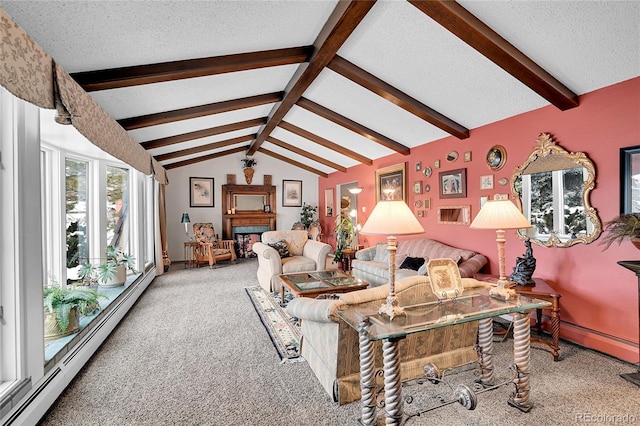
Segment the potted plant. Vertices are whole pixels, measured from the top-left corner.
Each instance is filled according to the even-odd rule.
[[[45,339],[51,339],[63,337],[76,332],[79,330],[79,317],[88,315],[100,310],[98,299],[107,297],[92,290],[75,287],[67,288],[60,287],[56,285],[51,285],[44,288],[44,319]]]
[[[339,263],[343,261],[343,251],[350,249],[353,240],[355,229],[352,219],[348,214],[342,213],[336,220],[336,227],[334,231],[336,235],[336,249],[334,253],[334,262]]]
[[[245,179],[247,184],[251,184],[254,173],[254,169],[253,168],[257,163],[257,162],[254,158],[250,157],[245,157],[241,159],[242,166],[245,175]]]
[[[635,247],[640,249],[640,213],[631,213],[627,214],[622,214],[605,223],[604,230],[606,234],[599,244],[605,246],[603,250],[608,249],[615,241],[620,245],[625,239],[629,239]]]
[[[306,203],[304,203],[300,215],[301,221],[305,228],[305,229],[309,229],[310,225],[314,220],[314,218],[317,212],[317,206],[313,206]]]
[[[120,247],[108,245],[106,251],[106,261],[96,265],[89,263],[83,264],[78,271],[78,275],[83,285],[90,286],[96,286],[99,281],[104,287],[115,287],[123,285],[126,280],[126,271],[128,269],[135,273],[135,259],[130,255],[123,252]]]

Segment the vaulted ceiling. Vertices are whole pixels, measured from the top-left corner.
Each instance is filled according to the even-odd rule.
[[[640,2],[592,1],[377,1],[2,1],[1,7],[89,92],[92,97],[168,170],[240,152],[266,154],[323,176],[394,153],[408,155],[412,148],[450,135],[457,139],[467,138],[474,128],[551,104],[560,110],[579,108],[578,95],[640,75]]]

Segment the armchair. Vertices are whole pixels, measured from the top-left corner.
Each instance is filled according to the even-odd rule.
[[[216,236],[212,223],[193,223],[193,230],[195,239],[198,244],[194,251],[194,259],[197,265],[208,262],[212,269],[218,260],[230,260],[235,263],[236,261],[236,254],[233,240],[219,240]]]
[[[361,393],[360,386],[359,341],[357,332],[337,316],[336,311],[345,305],[359,305],[378,308],[388,295],[388,284],[376,287],[337,295],[337,299],[322,299],[296,298],[289,302],[287,310],[290,314],[301,319],[303,340],[302,347],[302,355],[305,359],[325,390],[334,401],[341,405],[360,399]],[[411,334],[400,341],[401,376],[403,380],[415,379],[423,376],[425,363],[433,363],[441,371],[479,360],[476,345],[478,330],[478,321],[472,321],[438,329]],[[396,293],[401,305],[407,305],[418,298],[429,297],[436,299],[431,290],[429,277],[418,275],[401,279],[396,282]],[[383,364],[381,342],[377,341],[374,346],[375,370],[381,369]],[[488,285],[471,278],[462,278],[463,285],[468,288]]]
[[[266,291],[275,292],[280,291],[280,283],[276,276],[281,274],[322,270],[326,269],[327,257],[331,250],[331,246],[325,243],[309,239],[307,230],[286,230],[284,231],[267,231],[262,234],[261,241],[254,244],[253,249],[258,258],[258,266],[257,277],[260,284]],[[289,256],[281,256],[278,250],[269,245],[284,240]]]

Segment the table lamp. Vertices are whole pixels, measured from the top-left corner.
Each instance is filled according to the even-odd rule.
[[[182,215],[181,223],[183,223],[185,227],[185,231],[187,238],[189,240],[188,225],[190,223],[190,219],[188,213],[184,212]]]
[[[415,234],[424,232],[423,228],[418,221],[411,210],[404,201],[379,201],[371,213],[368,219],[360,231],[361,234],[370,235],[383,235],[387,236],[388,249],[389,275],[389,293],[385,302],[380,308],[378,313],[389,316],[391,321],[396,316],[406,315],[404,311],[399,305],[398,299],[395,293],[395,281],[396,235],[402,235]]]
[[[481,209],[469,227],[475,229],[495,229],[497,235],[496,239],[498,250],[499,272],[500,276],[498,280],[497,287],[490,290],[490,295],[498,299],[507,300],[515,295],[515,291],[510,289],[510,282],[507,280],[505,272],[505,229],[520,229],[533,227],[530,223],[513,203],[509,200],[488,200]]]

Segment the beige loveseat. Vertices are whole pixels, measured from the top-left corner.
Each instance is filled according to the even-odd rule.
[[[302,345],[302,355],[305,359],[326,391],[334,401],[343,404],[360,399],[359,341],[357,332],[337,316],[336,312],[345,305],[357,305],[379,307],[388,295],[388,285],[376,287],[338,295],[335,300],[321,299],[297,298],[288,303],[287,310],[290,314],[301,319],[303,340]],[[419,378],[424,375],[424,364],[433,362],[440,371],[478,360],[476,346],[478,322],[474,321],[428,331],[411,334],[400,342],[401,376],[403,380]],[[412,304],[415,300],[426,298],[436,300],[432,293],[429,278],[425,276],[414,276],[399,280],[396,284],[396,290],[401,306]],[[377,341],[374,347],[375,369],[381,369],[382,365],[381,341]],[[462,278],[463,284],[466,288],[488,285],[469,278]]]
[[[453,247],[432,239],[414,239],[398,241],[396,256],[396,279],[417,275],[427,275],[426,265],[429,259],[444,258],[450,258],[457,262],[461,277],[473,278],[488,261],[486,257],[473,251],[460,248]],[[389,282],[387,243],[379,243],[372,247],[357,251],[356,256],[352,263],[352,274],[365,281],[371,286],[378,286]],[[424,265],[417,270],[400,268],[407,257],[426,259]]]
[[[331,246],[325,243],[309,239],[307,230],[286,230],[284,231],[269,231],[262,234],[261,241],[254,244],[252,249],[257,255],[259,264],[257,274],[258,281],[265,290],[271,292],[276,292],[280,290],[280,282],[277,276],[282,274],[321,270],[326,268],[327,257],[331,250]],[[283,241],[290,256],[282,257],[278,251],[268,244],[274,244]]]

